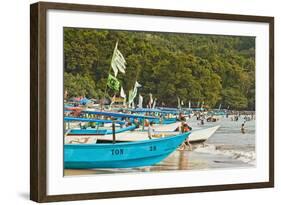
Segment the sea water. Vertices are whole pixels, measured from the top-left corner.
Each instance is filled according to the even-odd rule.
[[[255,166],[256,161],[255,146],[255,120],[247,121],[244,120],[244,116],[241,116],[238,121],[233,121],[229,118],[221,116],[218,122],[205,122],[203,126],[199,124],[201,123],[193,118],[188,122],[190,126],[197,129],[199,127],[203,129],[209,127],[220,125],[220,128],[203,144],[196,145],[192,147],[192,151],[188,150],[182,151],[177,150],[162,162],[152,168],[152,170],[192,170],[226,168],[237,168]],[[245,126],[245,132],[242,134],[241,127],[243,122]]]
[[[121,169],[102,169],[80,170],[65,170],[65,175],[113,174],[114,173],[139,172],[151,172],[177,170],[191,170],[214,169],[233,168],[254,167],[256,162],[255,147],[255,120],[245,121],[244,116],[240,116],[238,121],[232,121],[230,117],[221,116],[217,122],[205,122],[203,126],[194,117],[188,120],[189,125],[195,129],[212,127],[220,124],[220,128],[203,144],[193,145],[191,150],[187,149],[183,150],[177,150],[164,160],[157,164],[152,166],[139,168]],[[245,125],[245,133],[242,133],[241,128],[243,122]]]

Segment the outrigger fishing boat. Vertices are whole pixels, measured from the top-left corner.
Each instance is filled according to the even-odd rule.
[[[213,135],[220,126],[220,125],[212,127],[203,129],[192,130],[191,134],[190,134],[188,139],[190,143],[194,144],[203,143]],[[123,132],[116,135],[116,141],[119,142],[132,142],[146,140],[148,139],[148,132],[146,131],[135,131],[131,132]],[[167,131],[160,130],[160,128],[158,131],[156,126],[152,128],[154,128],[154,134],[151,138],[162,138],[167,136],[168,135],[177,135],[181,133],[179,132],[171,131],[165,130]],[[112,142],[112,135],[101,135],[96,137],[98,142],[108,143]]]
[[[84,129],[78,128],[74,128],[69,130],[68,135],[108,135],[113,134],[112,130],[108,129],[98,129],[89,127]],[[134,130],[136,127],[136,125],[132,125],[118,129],[117,128],[115,132],[116,134],[125,132]]]
[[[143,140],[135,142],[104,144],[64,144],[64,167],[72,169],[81,169],[104,168],[126,168],[135,167],[150,166],[155,164],[161,161],[170,155],[174,151],[187,139],[191,132],[187,132],[182,134],[174,135],[167,136],[163,138]]]
[[[190,132],[181,134],[166,133],[164,138],[139,140],[135,142],[117,143],[119,140],[112,138],[112,135],[105,135],[107,136],[111,136],[111,143],[97,143],[98,137],[94,138],[95,140],[86,137],[85,139],[91,143],[79,143],[81,141],[77,141],[78,143],[72,143],[76,140],[70,140],[73,141],[69,144],[65,144],[64,155],[65,168],[75,168],[79,169],[94,168],[127,168],[132,167],[147,166],[152,165],[161,161],[174,151],[177,147],[181,145],[187,138],[190,134]],[[132,138],[136,133],[134,132],[130,132]],[[119,134],[116,134],[117,138],[119,138]]]
[[[116,142],[132,142],[146,140],[148,139],[148,133],[143,123],[143,127],[136,128],[134,124],[128,127],[117,129],[116,136]],[[189,137],[189,142],[194,144],[197,143],[202,143],[212,136],[221,125],[218,125],[213,127],[202,129],[193,129],[191,134]],[[96,135],[97,142],[108,143],[112,142],[112,132],[109,128],[104,131],[100,131],[99,133],[95,130],[88,129],[84,130],[80,129],[75,129],[77,130],[72,129],[70,133],[78,135]],[[175,130],[181,126],[181,122],[176,122],[171,124],[157,124],[153,126],[154,132],[156,138],[165,136],[166,135],[172,135],[170,134],[176,135],[181,132]],[[152,116],[139,115],[127,114],[110,112],[92,111],[87,111],[85,112],[100,115],[104,115],[108,116],[121,118],[125,117],[130,118],[135,118],[140,119],[138,118],[147,119],[156,119]],[[132,131],[137,130],[132,133],[127,131]],[[116,122],[122,123],[122,121],[118,121]],[[109,120],[108,122],[114,122]]]
[[[120,121],[124,121],[125,119],[129,119],[132,124],[134,120],[137,120],[140,126],[141,124],[143,128],[144,130],[145,123],[145,119],[149,120],[150,121],[154,121],[159,119],[158,117],[152,116],[143,115],[129,114],[125,113],[111,112],[100,111],[84,110],[83,113],[97,115],[106,116]]]
[[[158,163],[167,157],[183,143],[187,139],[191,132],[181,133],[165,133],[162,138],[149,139],[148,137],[144,139],[140,139],[136,141],[124,142],[119,141],[119,134],[126,133],[133,138],[137,132],[128,132],[115,133],[115,122],[113,119],[112,130],[112,134],[106,135],[80,135],[82,136],[77,135],[70,136],[66,132],[64,150],[64,167],[67,168],[83,169],[96,168],[124,168],[145,166],[149,166]],[[156,117],[138,115],[104,112],[95,111],[90,114],[103,115],[118,118],[131,118],[154,119]],[[111,137],[111,141],[107,141],[107,143],[103,143],[97,139],[102,136]],[[92,120],[96,122],[101,122],[101,120],[93,119]],[[91,119],[88,119],[83,119],[85,122]],[[84,139],[80,140],[78,139],[83,136]],[[110,120],[106,120],[105,122],[110,122]],[[75,136],[75,140],[71,137]]]
[[[108,127],[100,127],[100,124],[109,123],[111,123],[112,125],[113,121],[112,120],[94,119],[84,118],[68,117],[64,117],[64,121],[67,122],[77,121],[82,122],[92,122],[96,123],[96,126],[95,127],[75,128],[67,129],[67,135],[106,135],[113,134],[112,129],[108,129]],[[137,127],[134,124],[132,125],[115,130],[115,133],[120,133],[133,130]],[[123,125],[126,123],[122,121],[114,121],[114,123],[121,125]]]
[[[85,113],[97,115],[101,115],[106,116],[117,118],[132,118],[149,119],[156,119],[158,118],[153,116],[137,115],[124,113],[114,112],[98,111],[88,110],[84,110],[81,112]]]
[[[89,111],[85,110],[87,111],[82,111],[83,113],[95,115],[100,115],[109,117],[118,120],[112,120],[96,119],[86,118],[68,117],[64,117],[64,121],[67,122],[75,121],[86,122],[92,122],[97,123],[97,127],[74,128],[70,128],[70,126],[67,126],[67,135],[108,135],[113,134],[112,131],[111,127],[106,126],[102,127],[98,126],[105,123],[110,124],[114,123],[115,124],[123,125],[125,124],[124,119],[141,119],[140,122],[142,122],[143,128],[142,128],[144,131],[144,119],[153,120],[157,119],[157,117],[150,116],[138,115],[119,113],[114,112],[94,111]],[[134,130],[138,125],[135,124],[130,122],[130,125],[114,130],[115,134],[121,133]]]
[[[151,120],[153,123],[158,124],[171,124],[176,122],[177,121],[177,117],[176,115],[180,114],[177,112],[166,111],[158,109],[154,109],[144,108],[140,109],[139,108],[137,109],[129,109],[130,112],[135,113],[141,113],[150,115],[158,117],[156,118]]]

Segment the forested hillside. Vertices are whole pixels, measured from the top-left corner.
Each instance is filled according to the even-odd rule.
[[[143,86],[138,90],[144,97],[144,102],[148,101],[148,94],[152,93],[159,103],[163,102],[168,106],[177,106],[177,97],[180,97],[187,106],[189,100],[195,103],[204,101],[209,107],[214,107],[222,104],[225,109],[228,105],[230,109],[255,109],[255,37],[243,37],[208,35],[141,32],[114,31],[89,29],[64,28],[64,84],[69,96],[76,96],[85,95],[90,98],[102,98],[110,68],[111,59],[116,42],[118,39],[118,48],[121,52],[126,60],[127,66],[125,74],[119,72],[117,78],[121,83],[127,95],[130,89],[132,89],[136,80]],[[109,96],[112,96],[114,91],[108,89]]]

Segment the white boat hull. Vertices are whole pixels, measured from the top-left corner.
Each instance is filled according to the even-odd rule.
[[[219,124],[218,126],[210,127],[211,128],[200,129],[192,131],[189,137],[189,142],[193,143],[198,142],[203,142],[213,135],[220,126]],[[148,132],[146,131],[131,131],[127,132],[121,133],[116,134],[116,141],[129,142],[145,140],[149,139],[148,136]],[[164,137],[168,135],[172,135],[179,134],[179,132],[176,132],[165,130],[168,127],[164,128],[161,131],[160,127],[159,129],[155,128],[155,133],[157,137]],[[100,141],[112,141],[112,135],[105,135],[101,136],[97,136],[97,140]]]
[[[202,129],[196,130],[192,132],[189,138],[189,141],[192,142],[203,142],[205,141],[213,135],[217,130],[220,126],[221,125],[218,125],[213,127]]]

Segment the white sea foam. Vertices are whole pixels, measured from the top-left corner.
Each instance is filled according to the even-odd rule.
[[[229,146],[224,147],[223,145],[203,145],[205,146],[200,146],[195,149],[194,152],[201,153],[209,154],[222,155],[230,157],[232,159],[238,160],[243,162],[246,163],[253,165],[255,164],[256,156],[255,151],[251,150],[246,151],[237,149],[229,149]]]

